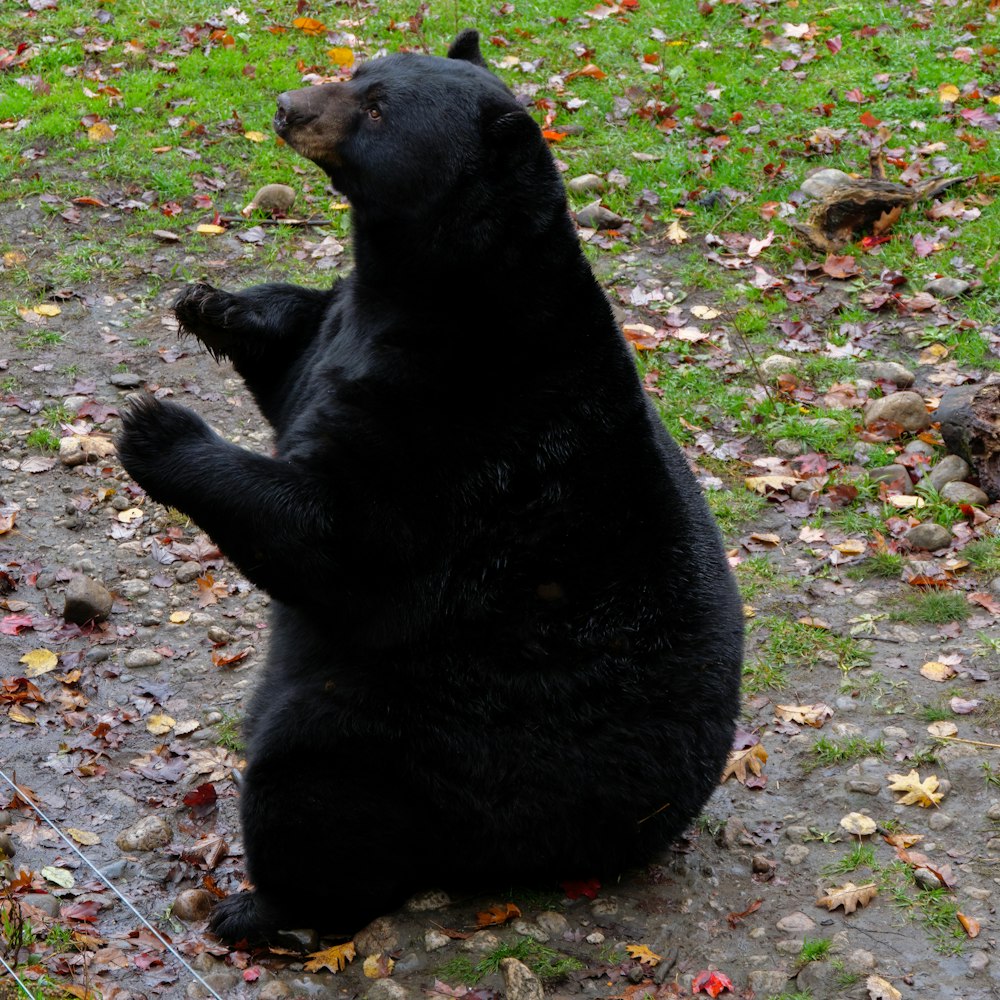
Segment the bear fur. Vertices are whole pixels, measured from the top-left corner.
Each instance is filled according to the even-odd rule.
[[[275,454],[257,454],[226,441],[188,408],[146,397],[126,410],[118,449],[126,469],[151,497],[191,516],[250,581],[273,596],[269,657],[249,709],[241,813],[251,892],[232,895],[216,906],[211,927],[226,940],[259,939],[291,925],[351,932],[416,891],[445,883],[479,886],[586,878],[647,862],[684,831],[716,786],[730,746],[739,703],[743,615],[719,536],[683,454],[667,435],[637,376],[634,359],[581,252],[560,177],[537,125],[481,58],[475,32],[464,32],[444,58],[401,53],[363,64],[350,81],[281,94],[274,125],[288,144],[320,166],[351,203],[355,268],[326,291],[270,283],[233,294],[199,283],[183,292],[174,309],[183,329],[232,362],[275,431]]]

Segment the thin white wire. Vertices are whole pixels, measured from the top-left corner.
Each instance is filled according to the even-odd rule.
[[[0,769],[0,777],[15,790],[20,797],[47,825],[53,829],[64,842],[156,937],[183,968],[187,970],[194,979],[202,985],[215,1000],[223,1000],[220,996],[162,935],[103,874],[32,800],[28,792],[23,792],[7,774]]]
[[[25,984],[18,976],[16,972],[6,961],[1,955],[0,958],[0,963],[14,979],[28,997],[34,1000],[34,995]]]

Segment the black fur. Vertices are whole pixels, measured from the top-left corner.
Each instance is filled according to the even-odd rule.
[[[270,657],[248,715],[248,761],[241,802],[247,862],[256,890],[221,902],[212,927],[227,940],[265,936],[282,926],[313,924],[346,932],[399,904],[411,891],[439,884],[584,878],[643,862],[662,850],[698,813],[718,780],[737,715],[743,616],[718,535],[684,457],[665,432],[636,375],[633,357],[580,251],[557,171],[537,127],[483,62],[474,36],[462,35],[448,59],[402,54],[364,64],[351,82],[282,94],[275,125],[292,146],[317,161],[352,202],[356,268],[325,293],[272,283],[234,294],[195,284],[176,303],[181,326],[235,365],[276,431],[276,456],[255,454],[224,441],[186,408],[148,399],[126,411],[119,455],[149,495],[192,516],[248,578],[275,597]]]

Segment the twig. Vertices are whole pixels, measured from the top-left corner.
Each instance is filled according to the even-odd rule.
[[[996,749],[1000,749],[1000,744],[982,741],[965,739],[953,736],[947,736],[940,735],[932,737],[937,740],[956,742],[971,745],[981,746]]]
[[[293,218],[249,220],[242,216],[225,215],[220,217],[221,221],[229,223],[239,223],[257,225],[265,225],[312,226],[316,227],[333,224],[331,219],[301,219]]]

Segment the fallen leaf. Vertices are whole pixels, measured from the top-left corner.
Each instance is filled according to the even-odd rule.
[[[667,235],[668,240],[676,245],[685,242],[689,237],[689,233],[682,228],[678,219],[674,219],[668,228]]]
[[[988,593],[980,592],[967,594],[967,600],[971,603],[977,604],[994,615],[1000,616],[1000,601],[994,596]]]
[[[176,723],[176,720],[169,716],[164,714],[155,714],[148,717],[145,729],[154,735],[164,735],[172,730]]]
[[[883,840],[891,846],[905,850],[924,839],[924,835],[898,832],[900,833],[883,834]]]
[[[956,671],[950,665],[937,661],[928,661],[921,666],[919,671],[921,675],[930,680],[940,683],[949,679],[955,675]]]
[[[719,317],[721,314],[718,310],[704,305],[695,305],[690,310],[691,314],[696,318],[704,320],[711,320]]]
[[[258,131],[253,130],[244,132],[244,137],[250,141],[257,143],[265,142],[268,137],[265,133]]]
[[[826,894],[817,900],[817,906],[824,906],[831,911],[842,906],[846,914],[853,913],[859,906],[864,907],[878,895],[878,889],[875,883],[868,883],[858,886],[851,882],[847,882],[842,886],[828,889]]]
[[[521,911],[514,903],[509,902],[505,904],[496,904],[477,914],[477,927],[482,928],[502,925],[521,916]]]
[[[764,495],[769,491],[781,491],[801,481],[798,477],[781,474],[763,475],[744,479],[747,488]]]
[[[890,790],[904,793],[901,799],[897,799],[897,804],[910,805],[916,804],[924,808],[938,805],[943,798],[943,793],[936,791],[939,784],[937,777],[932,775],[921,781],[917,769],[912,769],[908,775],[893,774],[887,775],[890,782]]]
[[[857,812],[853,812],[844,816],[840,821],[840,826],[848,832],[860,836],[869,836],[875,833],[877,828],[875,821],[863,813]]]
[[[354,55],[351,49],[346,47],[334,47],[328,50],[327,55],[331,62],[338,66],[345,67],[352,65],[354,62]]]
[[[118,512],[117,517],[118,521],[125,524],[131,524],[142,519],[144,513],[142,509],[135,507]]]
[[[710,997],[714,998],[724,991],[730,991],[734,988],[731,980],[723,973],[713,970],[703,970],[694,977],[691,985],[692,993],[698,993],[704,990]]]
[[[72,888],[75,884],[75,879],[71,872],[64,868],[53,866],[47,866],[40,869],[40,874],[48,881],[63,888],[68,889]]]
[[[100,837],[98,834],[73,828],[67,828],[66,833],[79,843],[88,846],[92,846],[100,843]]]
[[[721,779],[722,783],[733,776],[741,783],[745,784],[750,776],[749,772],[756,777],[761,775],[763,766],[769,757],[762,744],[757,743],[750,747],[731,751]]]
[[[922,508],[926,502],[919,496],[900,494],[889,496],[888,503],[892,506],[901,510],[910,510]]]
[[[953,722],[949,721],[938,721],[928,725],[927,730],[930,735],[937,737],[945,737],[957,735],[958,730],[957,725]]]
[[[816,728],[821,728],[826,719],[832,717],[833,711],[831,707],[823,703],[818,703],[810,705],[775,705],[775,716],[782,721],[790,722],[800,725],[806,725]]]
[[[58,655],[47,649],[41,648],[29,652],[20,658],[19,662],[27,665],[24,676],[31,678],[44,674],[56,668],[58,664]]]
[[[363,964],[363,972],[366,978],[373,979],[384,979],[391,976],[395,965],[394,961],[390,956],[379,954],[375,955],[371,955],[365,958]]]
[[[54,317],[60,315],[62,310],[59,306],[47,303],[45,303],[32,307],[31,311],[39,315],[47,317]]]
[[[651,967],[657,966],[663,957],[651,951],[646,945],[626,945],[626,952],[634,959],[644,965]]]
[[[324,969],[334,973],[340,972],[351,962],[356,958],[355,942],[351,941],[309,955],[309,960],[303,965],[306,972],[317,972]]]
[[[196,232],[199,233],[209,235],[218,235],[226,232],[226,228],[222,226],[214,224],[201,224],[196,227]]]
[[[960,912],[956,912],[956,917],[970,938],[974,938],[979,935],[981,928],[980,923],[974,918],[966,915]]]
[[[184,610],[186,611],[176,611],[170,614],[169,621],[174,624],[182,624],[187,622],[190,619],[192,612]]]
[[[108,143],[114,139],[114,131],[108,123],[103,121],[99,121],[91,125],[87,130],[87,134],[89,141],[97,143]]]
[[[864,554],[867,549],[867,542],[862,539],[850,539],[833,545],[832,547],[839,552],[845,555],[852,556],[856,556]]]
[[[960,98],[960,91],[958,87],[953,84],[940,84],[938,90],[939,101],[942,103],[954,103]]]
[[[866,980],[866,987],[868,991],[870,1000],[902,1000],[902,994],[886,980],[876,975],[869,975]]]
[[[595,879],[587,880],[575,880],[565,881],[560,884],[568,899],[573,900],[581,898],[596,899],[601,886],[600,880]]]
[[[324,34],[327,29],[323,23],[315,19],[307,17],[300,17],[293,20],[292,25],[307,35],[316,36]]]

